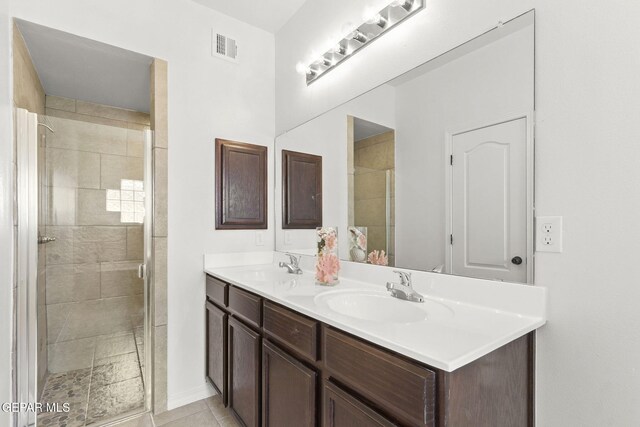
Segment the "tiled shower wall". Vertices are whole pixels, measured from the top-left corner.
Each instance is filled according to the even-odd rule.
[[[99,336],[128,332],[143,325],[143,283],[137,276],[137,267],[143,257],[143,225],[122,221],[121,212],[106,210],[107,190],[120,190],[122,180],[143,181],[143,131],[149,128],[149,115],[70,99],[46,96],[46,115],[54,133],[47,132],[46,147],[46,175],[47,197],[46,234],[58,239],[46,246],[46,303],[49,371],[54,373],[91,367]]]
[[[389,265],[394,265],[395,205],[395,135],[394,130],[354,142],[354,224],[358,226],[367,227],[368,239],[368,252],[375,250],[386,250],[387,245],[386,230],[387,223],[386,216],[386,171],[391,170],[391,196],[390,240],[388,248]]]

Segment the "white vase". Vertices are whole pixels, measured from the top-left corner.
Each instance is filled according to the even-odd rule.
[[[350,249],[350,256],[352,261],[359,262],[365,262],[367,257],[366,251],[356,246],[355,246]]]

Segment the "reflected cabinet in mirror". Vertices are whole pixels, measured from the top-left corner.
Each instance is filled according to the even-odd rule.
[[[279,136],[276,140],[276,174],[282,171],[283,152],[302,152],[322,156],[324,171],[322,178],[323,199],[322,220],[323,225],[338,225],[340,232],[339,253],[341,259],[473,277],[516,282],[532,282],[533,262],[533,135],[534,89],[534,15],[532,11],[492,30],[390,81]],[[277,221],[282,227],[276,230],[276,250],[313,255],[316,243],[315,231],[286,228],[286,221]],[[287,215],[287,202],[281,200],[283,207],[275,216]]]

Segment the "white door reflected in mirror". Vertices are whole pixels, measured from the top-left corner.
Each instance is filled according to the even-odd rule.
[[[452,274],[482,278],[521,282],[527,279],[526,259],[527,255],[527,175],[526,171],[527,133],[526,117],[453,135],[451,139],[452,156],[451,167],[451,191],[449,201],[451,207],[450,270]]]

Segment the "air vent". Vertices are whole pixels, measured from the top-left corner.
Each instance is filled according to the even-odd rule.
[[[234,39],[219,33],[214,30],[212,33],[212,56],[228,60],[234,62],[238,62],[238,48],[236,40]]]

